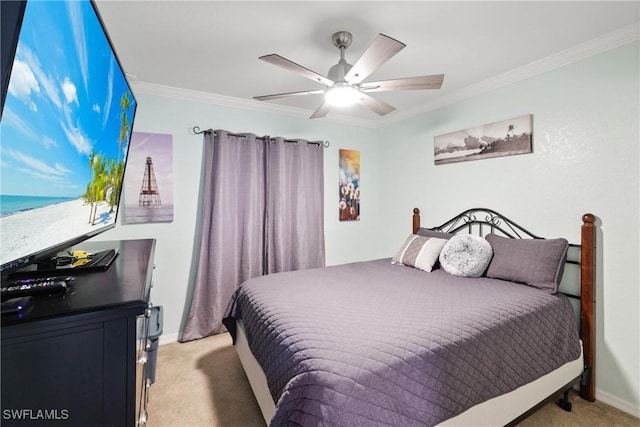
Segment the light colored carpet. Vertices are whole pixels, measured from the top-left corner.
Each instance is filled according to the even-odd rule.
[[[160,346],[158,350],[156,381],[150,390],[148,427],[263,427],[265,424],[228,333],[182,344],[174,343]],[[640,420],[600,402],[588,403],[574,394],[571,398],[574,411],[566,413],[553,403],[548,404],[521,423],[521,427],[640,427]]]

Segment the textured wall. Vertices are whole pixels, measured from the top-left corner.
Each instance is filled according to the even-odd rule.
[[[595,214],[602,232],[599,239],[597,306],[597,386],[600,399],[607,400],[640,416],[640,387],[639,248],[639,92],[638,42],[590,58],[380,130],[380,206],[381,254],[392,255],[410,229],[410,214],[413,207],[421,208],[423,223],[437,225],[466,208],[489,207],[502,213],[536,234],[549,237],[564,237],[578,243],[582,214],[588,212]],[[533,114],[533,153],[529,154],[435,166],[433,160],[433,136],[530,113]]]

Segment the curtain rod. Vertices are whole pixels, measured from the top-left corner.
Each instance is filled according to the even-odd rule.
[[[193,135],[202,134],[208,135],[212,134],[215,135],[215,131],[212,129],[201,130],[199,126],[194,126],[189,130]],[[329,147],[330,145],[329,141],[307,141],[307,144],[318,145],[318,146]],[[261,137],[257,137],[257,139],[274,141],[274,139],[267,135]],[[227,133],[232,136],[246,138],[246,135],[230,133]],[[291,143],[298,143],[298,140],[284,139],[284,142]]]

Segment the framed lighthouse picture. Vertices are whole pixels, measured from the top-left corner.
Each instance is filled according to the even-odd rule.
[[[132,132],[124,180],[124,207],[123,224],[130,224],[165,222],[172,222],[174,218],[173,199],[173,166],[172,135],[140,132]]]

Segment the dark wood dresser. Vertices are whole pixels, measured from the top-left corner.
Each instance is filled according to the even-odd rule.
[[[93,252],[113,248],[118,249],[118,256],[106,271],[69,274],[75,278],[64,295],[34,297],[32,306],[20,317],[16,315],[3,315],[1,333],[1,368],[0,423],[4,426],[125,426],[145,425],[148,388],[147,356],[151,290],[155,239],[106,242],[84,242],[75,248]]]

